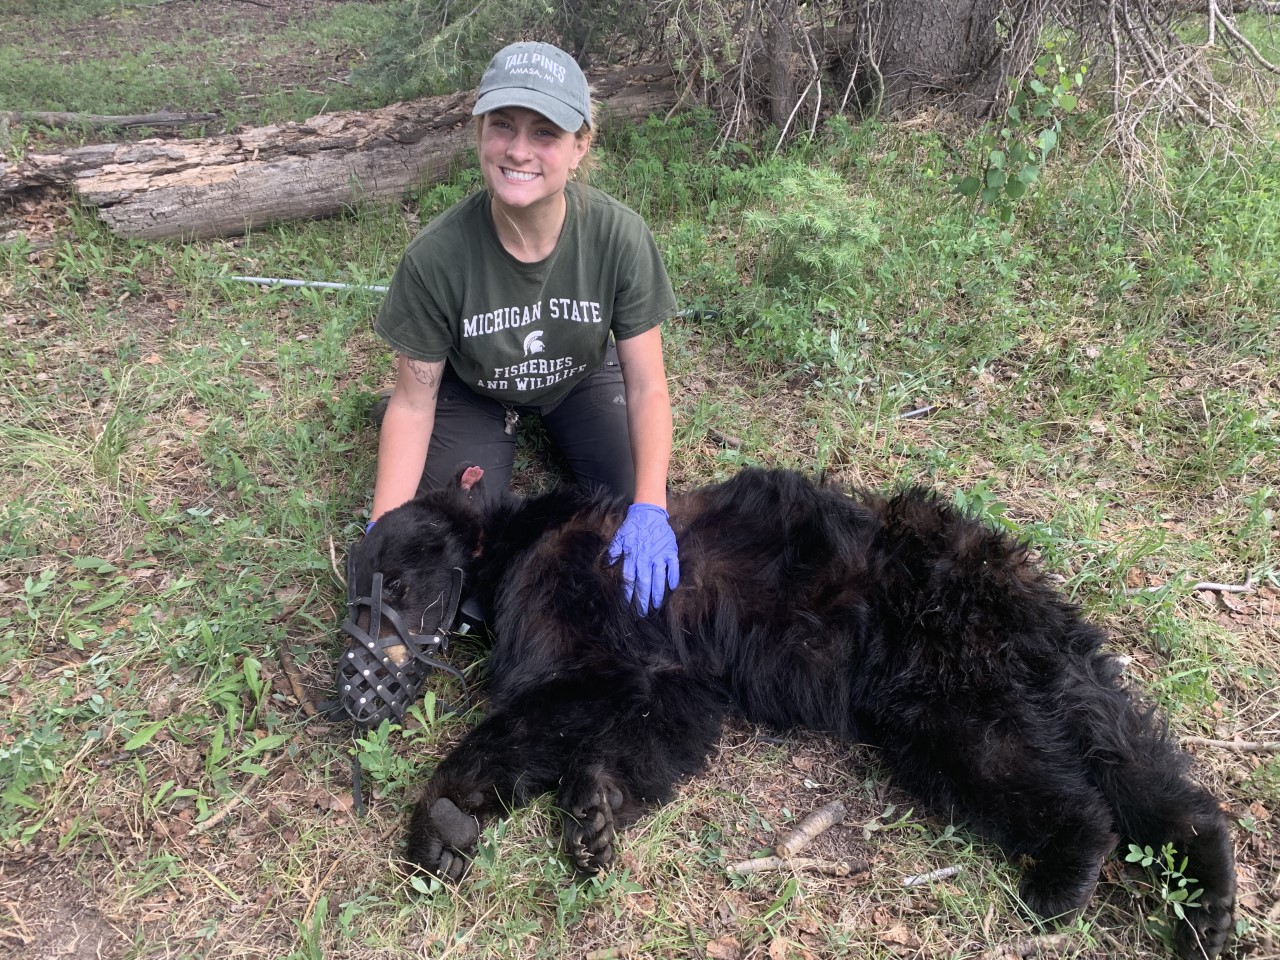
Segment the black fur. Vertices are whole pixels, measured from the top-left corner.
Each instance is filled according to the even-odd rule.
[[[747,470],[729,481],[673,497],[670,514],[679,539],[682,583],[661,609],[643,619],[622,604],[618,571],[604,556],[625,504],[568,490],[482,509],[483,498],[457,488],[427,494],[382,518],[357,551],[357,576],[363,589],[378,569],[393,588],[385,600],[426,628],[454,565],[462,564],[489,609],[496,643],[491,655],[488,714],[440,764],[411,816],[406,857],[428,873],[459,879],[478,839],[479,821],[556,790],[567,853],[582,872],[610,867],[615,832],[670,797],[679,781],[699,771],[730,710],[767,725],[816,729],[876,745],[897,782],[932,808],[993,839],[1026,866],[1021,899],[1040,917],[1072,916],[1089,901],[1103,860],[1121,838],[1156,848],[1170,842],[1191,860],[1187,871],[1203,888],[1202,905],[1178,931],[1182,957],[1217,956],[1228,936],[1234,902],[1234,861],[1227,825],[1216,799],[1186,776],[1187,760],[1166,734],[1162,720],[1123,689],[1115,660],[1100,650],[1104,639],[1028,560],[1022,545],[917,489],[890,498],[850,494],[792,472]]]

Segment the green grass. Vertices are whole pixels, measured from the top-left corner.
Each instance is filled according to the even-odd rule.
[[[7,110],[71,112],[105,115],[149,113],[165,107],[178,111],[218,113],[221,119],[210,127],[212,133],[242,123],[266,123],[302,119],[325,110],[355,109],[375,103],[344,79],[386,29],[391,15],[387,5],[356,2],[329,5],[304,24],[287,27],[264,17],[271,12],[269,5],[255,11],[188,0],[183,16],[165,16],[153,1],[60,0],[56,34],[39,37],[48,11],[19,3],[7,42],[0,43],[0,101]],[[296,76],[278,81],[282,61],[291,64]],[[91,56],[81,56],[78,48],[89,42]]]
[[[18,875],[38,859],[75,898],[18,894],[18,921],[0,911],[0,935],[53,954],[74,920],[114,956],[570,956],[625,945],[644,955],[967,956],[1037,934],[1018,913],[1016,868],[887,786],[870,753],[803,734],[774,742],[767,731],[731,727],[707,773],[626,835],[615,874],[575,886],[556,852],[548,800],[488,828],[484,852],[463,887],[414,890],[389,864],[410,792],[469,723],[442,710],[458,689],[442,682],[407,727],[363,736],[302,714],[279,654],[290,653],[315,701],[328,696],[344,597],[337,570],[369,507],[377,439],[364,417],[392,359],[371,332],[376,296],[258,288],[228,279],[233,273],[384,283],[416,226],[394,207],[186,245],[121,241],[73,206],[56,229],[0,243],[0,592],[0,847]],[[1272,136],[1235,166],[1208,160],[1190,132],[1166,136],[1171,194],[1125,185],[1086,115],[1003,226],[954,195],[950,183],[977,163],[977,142],[962,131],[831,120],[815,142],[773,155],[767,145],[721,145],[705,116],[602,131],[597,183],[646,215],[665,254],[681,303],[700,311],[665,328],[676,420],[675,484],[720,480],[747,463],[818,469],[853,485],[933,483],[968,509],[1020,532],[1131,662],[1129,676],[1169,713],[1177,734],[1275,741],[1276,607],[1280,585],[1277,409],[1280,162]],[[157,89],[213,91],[236,28],[149,51],[176,74],[155,78],[108,36],[75,70],[53,64],[58,38],[35,34],[0,48],[9,109],[154,109]],[[1242,954],[1279,934],[1264,884],[1275,854],[1280,759],[1201,748],[1196,768],[1240,822]],[[1155,958],[1163,952],[1153,880],[1116,865],[1058,956]],[[770,845],[784,825],[839,795],[851,816],[816,842],[817,855],[871,859],[872,874],[852,880],[770,875],[730,882],[725,868]],[[255,47],[263,64],[301,41],[340,45],[376,25],[381,4],[335,4]],[[463,196],[479,181],[469,167],[410,200],[422,222]],[[132,23],[147,3],[62,4],[64,29],[93,16]],[[372,796],[364,819],[350,809],[351,755],[359,753]],[[549,479],[536,438],[521,448],[530,487]],[[1258,594],[1192,594],[1191,583],[1248,581]],[[924,888],[902,888],[900,878],[952,865],[961,873]]]
[[[139,10],[155,5],[156,0],[10,0],[5,13],[21,18],[28,16],[55,16],[64,23],[79,23],[96,16],[116,14],[126,16]]]

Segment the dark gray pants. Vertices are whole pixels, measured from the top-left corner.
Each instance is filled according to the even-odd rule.
[[[491,501],[510,488],[519,423],[508,430],[511,412],[521,418],[536,413],[579,483],[602,486],[629,500],[634,497],[634,470],[628,427],[624,385],[615,345],[610,342],[603,365],[556,403],[542,407],[510,406],[475,393],[446,365],[436,405],[435,421],[423,478],[424,489],[443,487],[453,478],[460,463],[472,463],[484,468],[486,497]]]

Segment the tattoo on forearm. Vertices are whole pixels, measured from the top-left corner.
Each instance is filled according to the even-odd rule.
[[[440,371],[435,364],[428,364],[409,359],[407,363],[417,382],[431,388],[437,387],[440,382]]]

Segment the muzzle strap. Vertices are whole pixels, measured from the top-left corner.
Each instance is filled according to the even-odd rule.
[[[463,570],[455,566],[448,591],[442,599],[442,617],[434,633],[416,633],[409,629],[399,613],[382,602],[383,573],[374,573],[369,596],[359,596],[355,587],[353,556],[347,557],[348,615],[340,630],[354,641],[340,658],[336,681],[338,700],[357,727],[368,729],[385,719],[402,720],[406,710],[418,699],[430,670],[441,670],[458,679],[462,686],[464,702],[470,701],[465,677],[460,671],[437,657],[447,652],[449,635],[456,619],[463,586]],[[387,651],[396,646],[402,647],[409,654],[398,663]],[[361,628],[359,622],[361,613],[367,611],[368,629]],[[384,620],[391,629],[384,632]]]

